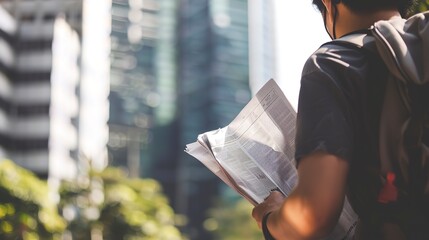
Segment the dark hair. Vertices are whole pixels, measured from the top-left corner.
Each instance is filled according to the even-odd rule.
[[[366,13],[375,11],[383,9],[397,9],[403,17],[406,17],[410,12],[412,8],[416,4],[416,0],[340,0],[336,2],[342,2],[352,10],[358,13]],[[324,12],[324,6],[321,0],[313,0],[313,4],[316,6],[319,11]]]

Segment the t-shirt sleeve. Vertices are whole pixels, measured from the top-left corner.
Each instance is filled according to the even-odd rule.
[[[296,140],[296,148],[295,157],[298,164],[300,159],[304,156],[317,151],[321,151],[336,155],[348,161],[352,160],[353,144],[353,136],[352,125],[348,116],[348,107],[344,95],[329,75],[321,71],[314,71],[302,77],[298,106]]]

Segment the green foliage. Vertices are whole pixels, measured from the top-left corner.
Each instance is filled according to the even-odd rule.
[[[65,227],[65,222],[58,213],[56,209],[56,205],[49,199],[48,187],[46,182],[40,180],[32,173],[16,165],[12,162],[8,160],[2,160],[0,164],[0,239],[8,240],[25,239],[23,240],[44,239],[60,239],[61,234]]]
[[[415,5],[415,6],[411,12],[411,14],[415,14],[415,13],[427,11],[429,8],[429,0],[416,0]]]
[[[209,212],[210,218],[204,223],[206,228],[212,231],[216,239],[223,240],[233,240],[242,239],[255,240],[264,239],[261,231],[254,220],[251,216],[251,214],[253,207],[249,202],[243,199],[241,199],[233,203],[229,202],[221,201],[213,208]]]
[[[423,0],[419,5],[419,12],[423,12],[428,10],[429,8],[429,0]]]
[[[161,186],[158,182],[152,179],[142,179],[138,178],[134,179],[127,178],[124,172],[117,168],[109,167],[101,172],[97,172],[93,171],[89,173],[89,178],[85,180],[81,180],[79,184],[65,182],[62,186],[60,191],[61,199],[61,207],[65,209],[65,213],[71,209],[75,212],[74,217],[69,217],[70,224],[69,231],[73,233],[75,239],[88,239],[88,237],[94,229],[98,229],[106,240],[119,240],[123,239],[132,240],[175,240],[179,240],[183,239],[179,231],[174,225],[174,213],[168,202],[167,198],[163,195]],[[93,209],[93,216],[84,213],[88,209]]]

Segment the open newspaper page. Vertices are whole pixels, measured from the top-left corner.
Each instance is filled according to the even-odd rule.
[[[280,191],[287,197],[297,183],[297,174],[294,156],[295,148],[295,134],[296,112],[274,80],[269,80],[257,93],[230,124],[223,128],[200,134],[196,142],[187,145],[185,151],[199,160],[223,181],[254,205],[260,203],[275,189]],[[327,239],[347,239],[347,235],[352,235],[357,217],[346,200],[339,222],[332,235]]]

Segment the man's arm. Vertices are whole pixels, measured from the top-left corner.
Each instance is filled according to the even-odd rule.
[[[267,213],[272,211],[267,222],[268,229],[273,237],[278,240],[287,239],[316,239],[328,235],[336,225],[342,210],[345,196],[346,182],[349,165],[347,161],[334,155],[321,152],[316,152],[303,157],[300,161],[298,168],[298,184],[286,200],[279,192],[272,193],[267,200],[257,206],[253,210],[252,215],[260,227],[263,216]]]

